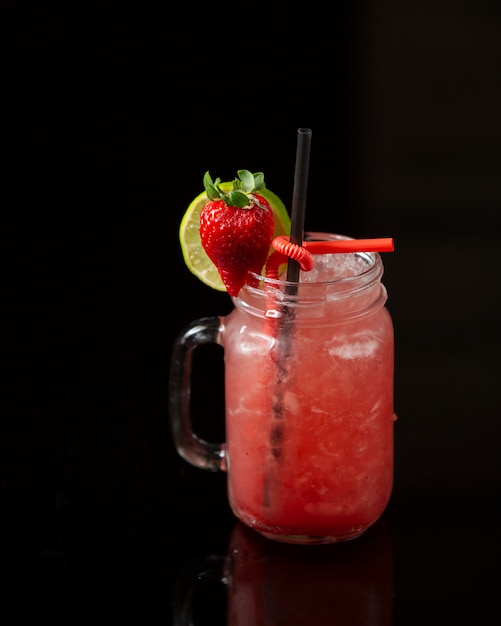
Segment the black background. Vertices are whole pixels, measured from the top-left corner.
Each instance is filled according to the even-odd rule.
[[[14,609],[10,623],[24,624],[34,615],[60,623],[171,622],[174,581],[192,559],[224,552],[234,522],[225,500],[225,476],[194,470],[176,456],[168,431],[166,387],[171,346],[177,332],[193,318],[230,312],[229,297],[204,287],[184,268],[177,238],[178,224],[190,200],[200,192],[204,171],[228,180],[241,168],[265,172],[268,186],[291,205],[297,128],[313,129],[306,228],[363,236],[394,236],[396,250],[383,258],[396,339],[395,403],[397,412],[395,490],[385,518],[391,529],[395,564],[394,624],[499,623],[498,586],[500,465],[498,216],[501,204],[501,15],[497,2],[375,2],[361,0],[317,8],[314,3],[217,4],[33,2],[6,0],[0,3],[0,62],[2,87],[1,164],[2,308],[6,315],[2,332],[0,521],[6,584],[2,588],[4,610]],[[196,371],[197,394],[214,397],[210,412],[204,402],[194,408],[207,435],[221,435],[220,367],[212,357]],[[201,616],[201,623],[223,623],[213,611]]]

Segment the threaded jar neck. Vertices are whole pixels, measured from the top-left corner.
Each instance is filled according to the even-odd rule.
[[[260,317],[273,317],[287,319],[294,319],[294,323],[300,325],[344,323],[348,320],[369,315],[383,307],[387,299],[386,291],[381,281],[383,273],[383,264],[379,254],[372,252],[358,252],[345,254],[314,254],[314,268],[309,272],[301,271],[298,284],[252,274],[251,284],[247,284],[233,300],[235,307]],[[316,232],[305,234],[305,240],[323,241],[348,238],[343,236]]]

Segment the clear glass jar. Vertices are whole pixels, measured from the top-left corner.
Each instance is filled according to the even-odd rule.
[[[233,300],[234,308],[227,317],[198,319],[179,335],[173,350],[170,391],[171,423],[176,446],[180,454],[197,467],[226,470],[228,474],[228,499],[233,512],[244,523],[269,538],[292,543],[329,543],[359,536],[381,516],[389,500],[393,481],[393,325],[385,304],[388,295],[381,281],[384,266],[378,253],[317,254],[313,271],[301,273],[300,284],[254,276],[251,286],[247,284]],[[189,415],[190,353],[198,345],[215,342],[224,347],[225,370],[226,441],[221,444],[206,443],[192,432]],[[323,233],[307,233],[305,239],[320,240],[340,237]]]

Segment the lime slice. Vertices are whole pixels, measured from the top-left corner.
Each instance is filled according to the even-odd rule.
[[[227,291],[217,269],[206,253],[201,243],[199,230],[200,226],[200,215],[203,207],[209,200],[204,190],[191,202],[182,219],[179,230],[179,237],[184,260],[189,270],[206,285],[218,291]],[[281,235],[288,235],[290,231],[290,219],[285,206],[277,195],[265,188],[258,191],[269,203],[274,213],[274,237]],[[219,185],[224,192],[232,189],[232,182],[224,182]]]

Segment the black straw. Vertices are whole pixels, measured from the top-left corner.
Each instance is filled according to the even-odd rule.
[[[311,141],[312,131],[306,128],[299,128],[298,131],[294,183],[291,212],[291,228],[290,241],[301,246],[303,242],[307,192]],[[293,259],[289,259],[287,271],[287,281],[297,283],[299,280],[300,264]]]
[[[283,401],[284,385],[287,378],[287,372],[288,360],[292,349],[291,328],[291,324],[281,325],[279,327],[279,334],[276,345],[277,355],[276,362],[277,374],[275,392],[272,399],[273,422],[270,434],[270,445],[271,453],[274,459],[273,465],[279,462],[282,452],[282,442],[284,434],[283,411]],[[298,133],[296,159],[291,216],[291,242],[300,246],[303,242],[309,162],[311,139],[311,130],[300,128]],[[296,295],[298,291],[300,264],[289,257],[286,277],[288,282],[285,288],[285,293],[289,295]],[[265,472],[263,499],[264,506],[271,506],[271,492],[274,487],[273,483],[274,467],[268,466]],[[292,306],[287,316],[287,321],[292,322],[294,317]]]
[[[283,386],[287,378],[287,367],[292,348],[291,333],[291,326],[294,316],[294,310],[291,306],[290,311],[284,310],[283,322],[287,320],[289,324],[280,324],[276,347],[277,351],[276,365],[277,369],[276,389],[272,402],[274,420],[270,434],[271,451],[276,463],[280,460],[282,450],[283,428]],[[293,194],[291,213],[291,228],[290,241],[301,246],[303,241],[310,150],[311,140],[311,129],[299,128],[298,133]],[[287,271],[285,293],[293,296],[297,295],[300,272],[300,264],[289,257]],[[268,468],[265,477],[263,502],[266,506],[270,506],[270,493],[272,485],[273,468]]]

